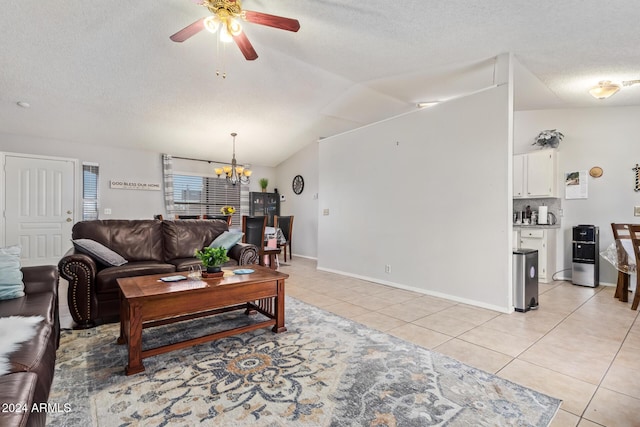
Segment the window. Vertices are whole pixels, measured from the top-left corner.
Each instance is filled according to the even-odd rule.
[[[98,220],[98,205],[99,165],[94,163],[83,163],[82,167],[83,169],[83,205],[82,220]]]
[[[185,215],[221,215],[221,208],[224,206],[233,206],[236,210],[232,219],[233,226],[239,226],[241,222],[242,208],[241,204],[242,194],[248,195],[248,186],[239,185],[230,185],[226,180],[215,177],[192,175],[174,174],[173,179],[174,201],[174,214]]]

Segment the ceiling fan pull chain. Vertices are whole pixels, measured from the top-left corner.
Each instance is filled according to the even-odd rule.
[[[223,49],[222,56],[222,78],[225,79],[226,79],[226,43],[223,43],[222,46],[222,51]]]
[[[220,47],[221,41],[220,43],[219,37],[216,44],[216,57],[221,61],[222,65],[222,72],[221,72],[219,67],[216,68],[216,76],[218,77],[222,77],[224,80],[226,77],[226,61],[225,63],[226,51],[225,45],[223,42],[223,53],[224,54],[220,55]]]

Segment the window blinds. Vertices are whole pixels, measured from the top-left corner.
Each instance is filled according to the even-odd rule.
[[[99,165],[94,163],[82,163],[83,177],[83,203],[82,220],[97,220],[99,216],[99,210],[98,212],[99,204],[98,205],[99,197],[98,191],[99,187]]]
[[[243,192],[247,199],[248,191],[248,186],[236,185],[229,184],[226,180],[215,177],[180,174],[173,174],[174,214],[181,215],[221,215],[221,208],[224,206],[233,206],[236,210],[232,219],[232,224],[237,225],[241,223],[242,208],[241,201]]]

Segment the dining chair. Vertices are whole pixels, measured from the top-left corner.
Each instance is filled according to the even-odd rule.
[[[636,274],[636,287],[634,293],[634,298],[631,307],[632,310],[636,310],[640,302],[640,275],[638,270],[638,266],[640,266],[640,225],[636,224],[630,224],[629,226],[630,234],[635,256]]]
[[[267,239],[266,243],[266,247],[270,254],[264,256],[269,259],[268,260],[270,268],[275,269],[280,267],[279,258],[279,254],[281,250],[278,243],[277,238],[273,237]],[[270,250],[277,250],[277,254],[275,251],[272,255]],[[275,262],[275,268],[273,267]],[[266,262],[266,259],[263,261]]]
[[[243,235],[242,242],[255,245],[258,249],[258,261],[260,265],[265,266],[264,256],[267,255],[270,261],[270,268],[276,269],[276,256],[281,252],[281,248],[271,248],[265,247],[265,229],[267,222],[267,216],[242,216],[242,229]]]
[[[630,224],[611,223],[612,231],[616,247],[617,261],[619,265],[628,265],[629,263],[628,254],[623,245],[622,240],[631,240]],[[628,302],[628,293],[630,276],[629,272],[625,272],[618,269],[618,274],[616,290],[614,296],[622,302]]]
[[[210,215],[206,214],[202,216],[204,220],[205,219],[218,219],[226,221],[229,227],[231,226],[232,216],[230,215]]]
[[[201,219],[201,216],[199,215],[184,215],[176,214],[175,217],[175,219]]]
[[[284,244],[278,244],[278,246],[284,248],[284,262],[288,261],[287,260],[287,246],[289,249],[289,258],[292,259],[292,251],[291,247],[292,237],[292,231],[294,216],[293,215],[289,216],[275,216],[274,221],[274,225],[276,228],[280,228],[286,241]]]

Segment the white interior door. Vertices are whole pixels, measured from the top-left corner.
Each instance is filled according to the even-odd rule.
[[[17,244],[22,245],[22,265],[40,265],[51,264],[56,265],[66,251],[70,248],[71,230],[74,220],[74,206],[75,182],[74,175],[75,163],[70,160],[63,160],[7,155],[5,167],[5,242],[7,246]]]

